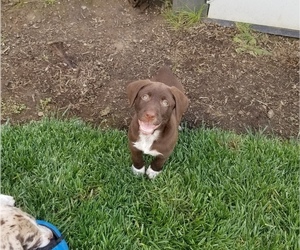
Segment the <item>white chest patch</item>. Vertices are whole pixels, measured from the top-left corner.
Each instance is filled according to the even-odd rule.
[[[138,141],[134,142],[133,141],[133,146],[142,151],[146,154],[152,155],[153,156],[162,155],[161,153],[156,150],[151,150],[152,145],[155,140],[159,137],[160,131],[155,131],[153,134],[149,135],[145,135],[140,133]]]

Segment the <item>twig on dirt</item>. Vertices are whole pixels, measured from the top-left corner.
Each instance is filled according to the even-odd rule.
[[[84,19],[86,18],[82,12],[81,10],[81,14]]]
[[[268,104],[268,103],[263,102],[257,99],[255,99],[257,102],[265,106],[266,107],[270,106]]]
[[[60,56],[69,67],[73,69],[76,69],[76,65],[71,61],[65,52],[63,46],[63,42],[53,42],[49,44],[54,50],[58,56]]]
[[[2,51],[1,52],[2,55],[6,53],[10,48],[9,46]]]

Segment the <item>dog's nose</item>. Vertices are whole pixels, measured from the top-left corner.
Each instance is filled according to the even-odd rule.
[[[147,111],[145,114],[145,119],[146,117],[147,121],[151,121],[155,119],[155,112],[151,111]]]

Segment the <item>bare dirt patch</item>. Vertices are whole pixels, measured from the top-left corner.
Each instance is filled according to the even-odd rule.
[[[163,64],[169,65],[184,85],[191,102],[189,109],[184,118],[186,123],[192,128],[204,124],[238,132],[245,132],[247,128],[255,131],[259,130],[285,137],[294,137],[298,136],[299,120],[299,41],[295,39],[262,34],[259,40],[260,46],[272,53],[271,55],[255,56],[245,53],[237,53],[233,37],[238,33],[236,29],[226,28],[211,24],[200,23],[189,29],[178,31],[172,30],[161,14],[161,5],[152,5],[143,13],[131,7],[127,0],[103,1],[53,1],[52,5],[40,1],[18,2],[7,0],[2,0],[2,32],[1,36],[2,50],[2,102],[2,122],[21,123],[39,119],[53,113],[61,117],[79,117],[97,126],[119,128],[127,128],[131,118],[125,88],[128,83],[134,80],[148,78]],[[53,42],[63,42],[65,52],[71,65],[67,63],[53,46]]]

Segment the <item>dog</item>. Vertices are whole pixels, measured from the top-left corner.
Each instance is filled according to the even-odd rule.
[[[33,217],[15,206],[15,201],[13,197],[6,195],[0,194],[0,216],[1,234],[0,250],[21,250],[25,249],[28,250],[32,250],[44,247],[48,245],[50,241],[53,237],[53,234],[51,230],[43,226],[38,225]]]
[[[133,174],[140,175],[146,174],[150,179],[154,179],[162,170],[165,162],[171,154],[178,140],[178,129],[182,116],[188,107],[189,101],[188,97],[184,93],[184,89],[182,85],[167,66],[163,66],[158,71],[156,75],[150,79],[144,80],[140,80],[129,83],[127,87],[127,93],[130,107],[134,106],[135,113],[129,126],[128,132],[129,146],[131,153],[131,158],[133,163],[132,168]],[[155,157],[146,172],[143,159],[143,154],[147,154]]]

